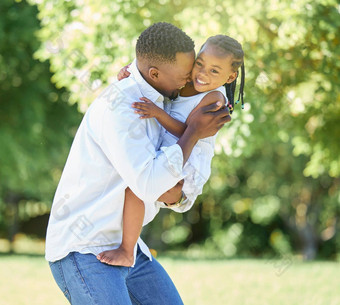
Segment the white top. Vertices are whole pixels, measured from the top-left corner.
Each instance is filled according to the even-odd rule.
[[[91,105],[83,118],[75,137],[54,198],[46,236],[46,259],[53,262],[66,256],[69,252],[92,253],[96,255],[103,251],[116,248],[120,245],[122,237],[122,220],[125,190],[128,186],[145,204],[145,214],[144,225],[152,220],[161,207],[166,207],[163,203],[156,201],[161,195],[174,186],[184,177],[182,166],[183,162],[183,155],[180,146],[176,144],[156,150],[161,128],[156,119],[149,119],[141,120],[131,106],[132,102],[139,101],[139,97],[146,96],[158,106],[163,108],[164,97],[147,83],[140,74],[134,61],[130,67],[131,76],[121,81],[110,84]],[[188,199],[186,205],[172,209],[178,212],[184,212],[192,206],[193,202]],[[138,243],[142,251],[151,259],[151,255],[148,248],[139,237]],[[200,193],[201,189],[197,188],[196,193]]]
[[[184,167],[183,171],[185,178],[183,188],[182,190],[191,201],[195,201],[196,197],[201,194],[204,185],[210,177],[211,171],[211,162],[214,155],[214,148],[217,135],[199,140],[195,146],[187,162]],[[191,112],[209,92],[216,91],[221,92],[227,101],[225,88],[222,86],[217,89],[186,97],[180,96],[171,103],[171,108],[170,115],[174,118],[184,123]],[[173,145],[177,142],[178,138],[163,129],[161,136],[162,140],[160,145],[166,147]],[[199,194],[196,190],[200,190]]]

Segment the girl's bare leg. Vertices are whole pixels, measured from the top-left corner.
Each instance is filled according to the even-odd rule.
[[[123,215],[123,230],[122,243],[118,249],[111,250],[100,253],[97,257],[101,262],[112,265],[116,265],[129,267],[133,265],[134,261],[134,248],[140,235],[143,223],[144,218],[145,210],[144,202],[137,197],[128,187],[125,191],[125,195]]]

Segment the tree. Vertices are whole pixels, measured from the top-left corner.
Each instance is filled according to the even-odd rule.
[[[222,249],[224,243],[235,251],[241,251],[246,241],[257,240],[257,246],[247,245],[255,253],[270,246],[278,252],[289,251],[291,247],[301,250],[306,258],[314,258],[319,247],[321,253],[334,256],[339,249],[339,242],[335,234],[339,229],[339,154],[340,144],[338,140],[340,106],[337,85],[339,70],[339,41],[336,34],[340,28],[338,7],[335,1],[322,1],[317,3],[309,1],[257,2],[255,6],[249,1],[235,3],[215,1],[190,11],[192,15],[212,15],[218,30],[229,29],[230,35],[243,41],[246,56],[247,78],[246,90],[249,112],[236,117],[232,126],[228,126],[228,133],[219,139],[219,150],[225,152],[216,158],[215,169],[219,175],[210,180],[211,191],[206,192],[214,203],[210,210],[209,217],[219,219],[211,221],[212,235],[221,237],[216,239],[215,245]],[[226,238],[220,231],[225,232],[231,227],[229,217],[238,225],[234,238]],[[195,29],[195,36],[202,31],[203,24]],[[225,187],[214,187],[214,181]],[[229,174],[223,177],[220,168]],[[245,12],[244,7],[252,8]]]
[[[0,116],[0,140],[1,144],[0,155],[0,221],[1,235],[8,231],[10,241],[19,229],[19,224],[21,220],[47,212],[66,157],[77,126],[81,117],[76,108],[71,106],[67,103],[68,95],[65,90],[57,90],[50,82],[49,62],[42,63],[33,58],[33,54],[39,47],[39,43],[35,36],[35,32],[39,29],[39,22],[37,18],[37,8],[28,4],[24,1],[16,2],[6,0],[1,2],[0,7],[1,14],[0,29]]]

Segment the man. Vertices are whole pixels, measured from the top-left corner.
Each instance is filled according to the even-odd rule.
[[[157,23],[145,30],[139,37],[136,48],[136,60],[131,66],[131,77],[109,86],[89,108],[77,132],[56,193],[51,212],[46,241],[46,258],[49,262],[54,278],[69,301],[73,304],[156,304],[183,304],[174,284],[159,263],[153,258],[143,241],[139,239],[135,251],[135,263],[133,268],[107,265],[97,260],[96,255],[106,250],[118,248],[122,237],[122,219],[125,189],[129,187],[145,204],[145,223],[151,220],[158,211],[159,207],[174,206],[190,204],[182,191],[182,169],[194,146],[198,140],[215,134],[230,118],[228,111],[217,105],[211,105],[193,113],[188,120],[188,127],[176,144],[156,151],[161,128],[156,120],[140,120],[131,107],[132,102],[137,101],[139,97],[145,96],[162,108],[167,97],[174,98],[189,79],[194,60],[194,43],[185,33],[171,24]]]

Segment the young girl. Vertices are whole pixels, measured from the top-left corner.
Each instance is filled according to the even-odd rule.
[[[238,68],[241,67],[241,83],[238,101],[241,99],[243,109],[244,67],[243,60],[244,54],[241,45],[234,39],[224,35],[218,35],[209,38],[202,46],[197,56],[191,75],[192,81],[182,89],[178,98],[171,103],[170,115],[150,101],[145,97],[139,98],[144,102],[135,102],[132,106],[141,119],[154,118],[168,131],[164,133],[161,146],[168,146],[177,142],[177,137],[182,135],[186,127],[185,123],[191,112],[211,103],[213,96],[214,102],[221,101],[221,105],[225,105],[226,101],[231,113],[234,107],[234,95],[238,73]],[[134,259],[134,248],[140,235],[144,217],[144,203],[127,187],[125,194],[123,221],[123,232],[122,243],[118,249],[102,252],[96,257],[102,262],[112,265],[129,266],[133,265]],[[210,176],[210,164],[214,151],[215,136],[198,141],[187,163],[193,158],[192,163],[197,164],[195,168],[203,186]],[[191,192],[189,183],[183,185],[183,191],[182,202]],[[119,74],[118,79],[126,77],[130,74],[123,68]],[[206,158],[200,159],[199,154],[208,155]]]

